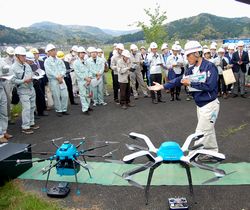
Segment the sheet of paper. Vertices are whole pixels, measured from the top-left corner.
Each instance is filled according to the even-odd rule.
[[[43,76],[39,75],[40,76],[34,75],[33,74],[32,79],[40,80],[39,79],[43,78]]]
[[[101,83],[102,79],[101,77],[98,81],[95,77],[94,79],[92,79],[90,84],[91,84],[92,87],[96,87],[97,86]]]
[[[15,76],[13,75],[2,75],[1,77],[0,75],[0,79],[10,80]]]
[[[41,69],[37,69],[35,72],[39,74],[41,76],[45,75],[45,71]]]

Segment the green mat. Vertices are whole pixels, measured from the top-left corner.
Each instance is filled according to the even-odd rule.
[[[139,166],[139,164],[121,164],[102,162],[87,162],[93,169],[91,169],[92,178],[89,178],[87,171],[82,168],[77,175],[79,183],[93,184],[108,185],[121,186],[125,186],[129,185],[127,181],[124,180],[120,177],[115,175],[113,172],[120,174],[128,170]],[[155,170],[154,175],[152,181],[152,185],[188,185],[188,183],[185,168],[183,168],[178,164],[163,164]],[[240,163],[229,163],[221,164],[219,168],[224,169],[228,173],[235,171],[236,172],[224,177],[216,182],[211,183],[208,185],[246,185],[250,184],[250,163],[242,162]],[[32,164],[34,166],[17,178],[23,179],[46,180],[48,174],[42,175],[41,169],[49,165],[49,161],[44,162]],[[201,185],[205,181],[215,176],[212,172],[203,170],[193,167],[191,170],[193,182],[194,185]],[[49,180],[54,181],[60,181],[75,182],[75,176],[60,176],[56,174],[55,167],[51,172]],[[134,180],[143,185],[146,185],[147,177],[149,169],[145,171],[134,175]]]

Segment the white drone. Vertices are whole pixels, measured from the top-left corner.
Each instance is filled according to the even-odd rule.
[[[190,165],[206,170],[214,172],[215,177],[203,183],[208,183],[219,179],[227,175],[224,170],[217,168],[218,164],[223,160],[225,160],[225,155],[214,151],[206,150],[202,144],[200,144],[193,146],[194,142],[204,137],[204,133],[195,133],[188,136],[182,147],[180,147],[178,143],[170,141],[165,142],[161,144],[160,148],[155,148],[155,147],[149,138],[145,135],[133,132],[129,134],[130,138],[134,139],[138,138],[144,140],[148,148],[133,144],[126,144],[127,148],[132,151],[137,151],[133,153],[125,156],[122,163],[130,164],[137,158],[145,156],[149,160],[146,164],[125,172],[121,175],[115,174],[126,180],[132,185],[144,189],[143,186],[133,180],[132,177],[134,175],[145,170],[150,169],[149,173],[146,187],[145,192],[146,200],[146,204],[148,204],[148,196],[151,180],[155,169],[163,163],[179,163],[185,167],[188,179],[189,185],[189,189],[192,196],[193,192],[192,179],[190,169]],[[199,156],[207,155],[218,162],[214,167],[210,166],[199,161]],[[114,160],[112,160],[107,160],[113,162],[118,162]],[[185,153],[189,153],[186,156]]]

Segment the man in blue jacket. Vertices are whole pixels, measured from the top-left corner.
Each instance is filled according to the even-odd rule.
[[[186,72],[184,76],[181,76],[174,79],[163,85],[154,82],[154,86],[149,87],[150,90],[156,91],[162,89],[170,89],[177,86],[181,84],[188,87],[193,96],[195,102],[197,106],[198,123],[196,128],[196,132],[204,132],[204,137],[194,143],[196,144],[194,145],[203,144],[205,149],[214,151],[218,152],[218,147],[214,128],[215,122],[219,112],[219,102],[217,98],[218,88],[217,84],[218,78],[218,70],[214,64],[202,58],[202,47],[199,42],[195,41],[188,41],[185,46],[185,54],[190,65]],[[209,156],[204,156],[200,158],[200,161],[213,161]]]

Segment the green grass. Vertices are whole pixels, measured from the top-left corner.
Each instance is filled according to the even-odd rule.
[[[221,134],[222,138],[223,136],[224,138],[234,134],[244,129],[248,126],[248,123],[241,122],[243,123],[237,127],[230,127],[224,130],[225,131]]]
[[[7,183],[2,187],[0,189],[0,209],[3,210],[61,210],[64,209],[60,207],[54,202],[49,202],[35,194],[28,193],[21,190],[18,183],[14,181],[12,181]]]

